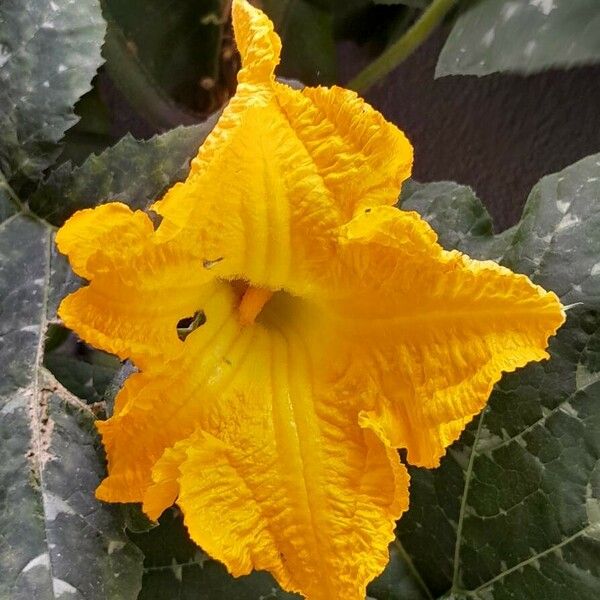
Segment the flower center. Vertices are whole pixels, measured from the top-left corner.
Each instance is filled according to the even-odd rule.
[[[239,320],[243,326],[253,324],[256,318],[273,295],[273,291],[266,288],[248,286],[243,294],[238,308]]]

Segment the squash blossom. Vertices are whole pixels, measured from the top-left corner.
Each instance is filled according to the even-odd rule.
[[[285,590],[298,591],[311,600],[363,600],[366,584],[385,568],[396,519],[408,508],[409,477],[397,450],[405,449],[408,463],[433,468],[484,404],[502,373],[545,358],[548,339],[565,320],[557,297],[497,264],[441,249],[430,226],[416,214],[393,207],[401,185],[411,171],[412,149],[404,134],[351,91],[335,87],[294,90],[273,78],[282,45],[267,17],[244,0],[233,0],[235,37],[242,59],[237,91],[193,162],[187,180],[172,187],[152,208],[163,218],[157,228],[146,214],[116,202],[76,213],[57,233],[58,248],[69,257],[73,269],[91,283],[63,300],[59,313],[66,324],[92,345],[133,360],[139,370],[128,379],[116,399],[113,417],[98,424],[108,458],[108,475],[96,492],[106,502],[139,502],[152,520],[177,502],[192,539],[236,576],[258,569],[270,571]]]

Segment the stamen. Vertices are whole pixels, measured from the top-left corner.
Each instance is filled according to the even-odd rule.
[[[239,307],[239,321],[243,326],[253,324],[256,318],[260,313],[264,306],[273,295],[273,291],[266,288],[254,287],[248,287],[245,292],[241,300]]]

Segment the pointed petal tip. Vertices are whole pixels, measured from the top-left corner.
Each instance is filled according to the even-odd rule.
[[[176,482],[169,482],[162,484],[156,484],[152,486],[146,491],[142,504],[142,510],[150,520],[157,521],[166,509],[172,506],[175,502],[177,498],[179,487]]]
[[[119,242],[124,236],[132,243],[139,244],[153,232],[153,226],[147,215],[141,211],[133,211],[126,205],[120,202],[110,202],[99,206],[78,211],[71,216],[57,232],[55,240],[57,247],[61,253],[67,256],[74,272],[86,279],[90,280],[95,274],[98,262],[109,261],[119,252]]]
[[[236,43],[242,59],[242,68],[238,74],[238,81],[246,83],[265,83],[274,79],[274,70],[279,62],[281,50],[281,41],[274,29],[273,23],[265,13],[245,0],[234,0],[232,6],[232,18]]]
[[[139,502],[141,498],[124,482],[119,483],[115,478],[110,476],[105,478],[96,489],[95,496],[98,500],[109,503],[128,503]]]

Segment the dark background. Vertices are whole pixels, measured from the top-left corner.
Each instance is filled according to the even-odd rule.
[[[533,185],[543,176],[559,170],[587,155],[600,152],[600,66],[551,71],[529,76],[497,74],[480,78],[473,76],[456,76],[434,79],[435,65],[448,30],[440,30],[391,74],[367,93],[366,98],[389,119],[404,129],[415,148],[414,178],[420,181],[452,180],[472,186],[492,215],[497,232],[519,221],[523,205]],[[348,78],[364,60],[357,46],[345,43],[340,48],[340,65],[343,79]]]

